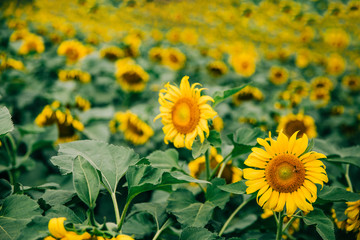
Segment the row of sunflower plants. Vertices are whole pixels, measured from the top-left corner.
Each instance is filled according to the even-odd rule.
[[[216,114],[209,102],[214,102],[213,107],[246,86],[215,93],[213,97],[202,95],[197,83],[190,85],[188,76],[184,76],[179,87],[168,83],[159,94],[160,113],[154,120],[162,118],[165,143],[172,142],[175,148],[155,151],[146,156],[140,156],[131,148],[113,145],[97,140],[83,140],[59,144],[58,155],[49,159],[72,184],[72,190],[66,190],[54,182],[34,187],[30,187],[18,181],[17,176],[27,167],[24,161],[41,142],[34,140],[34,145],[23,156],[16,149],[27,135],[33,139],[40,134],[38,129],[14,128],[10,114],[6,107],[1,108],[1,152],[6,164],[1,170],[7,172],[10,182],[2,179],[0,222],[2,239],[124,239],[207,239],[288,238],[292,239],[295,232],[301,237],[316,232],[322,239],[335,239],[334,223],[328,216],[335,213],[337,217],[336,224],[341,224],[349,231],[358,231],[358,213],[360,196],[353,192],[349,171],[350,164],[359,167],[357,148],[338,149],[323,141],[309,141],[307,135],[296,132],[289,137],[281,130],[276,137],[268,136],[260,129],[243,127],[225,137],[215,130],[209,130],[209,124]],[[103,206],[99,198],[111,198],[114,223],[96,214]],[[190,172],[183,165],[176,148],[189,148],[195,161],[189,166]],[[338,186],[329,173],[343,170],[344,165],[346,179],[350,192]],[[238,169],[229,163],[240,156],[242,167]],[[146,198],[148,192],[152,193],[150,198]],[[274,216],[274,220],[269,220],[269,216]]]

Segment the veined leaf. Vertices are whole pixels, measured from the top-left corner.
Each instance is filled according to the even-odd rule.
[[[226,184],[225,179],[217,178],[216,178],[211,181],[212,184],[207,187],[207,190],[205,196],[207,201],[211,202],[212,203],[222,209],[224,209],[225,206],[228,201],[229,201],[230,197],[230,193],[221,189],[219,187],[223,186]]]
[[[68,156],[69,161],[73,161],[78,156],[82,156],[87,161],[96,169],[100,171],[103,183],[110,192],[115,193],[118,182],[125,174],[129,166],[135,164],[139,161],[139,156],[131,149],[120,146],[110,145],[104,142],[92,140],[82,140],[84,141],[79,141],[61,144],[59,150],[58,157],[52,158],[54,164],[60,167],[64,172],[68,172],[69,168],[69,164],[65,162],[65,156]],[[60,156],[61,161],[58,161]]]
[[[348,202],[360,200],[360,194],[349,192],[342,188],[333,186],[324,186],[323,188],[318,194],[319,199],[320,199],[333,202],[342,201],[348,201]]]
[[[204,154],[208,150],[210,146],[210,143],[206,138],[202,144],[200,140],[201,139],[196,139],[193,144],[192,149],[192,155],[194,159],[199,157]]]
[[[2,207],[0,211],[0,239],[5,240],[11,240],[15,239],[19,236],[21,232],[31,220],[33,217],[41,215],[41,210],[38,204],[33,200],[29,197],[24,195],[11,195],[4,200]]]
[[[99,176],[97,172],[90,163],[86,161],[82,156],[77,156],[73,162],[73,184],[79,198],[92,209],[95,207],[96,203],[95,203],[99,193],[100,189],[100,181]]]
[[[196,239],[201,240],[221,240],[225,238],[219,237],[215,234],[211,232],[205,228],[195,227],[188,227],[183,230],[180,236],[180,240],[192,240]]]
[[[5,107],[1,107],[0,110],[0,136],[3,135],[7,134],[9,132],[13,131],[14,128],[13,123],[11,119],[11,116],[8,109]]]
[[[218,188],[224,191],[235,194],[245,194],[246,192],[247,187],[244,180],[238,182],[226,185],[220,186],[218,186]]]
[[[315,208],[314,209],[314,210],[309,213],[310,214],[305,215],[303,219],[306,225],[316,225],[316,230],[323,239],[328,240],[335,240],[334,225],[332,221],[325,215],[321,209]]]
[[[214,101],[213,105],[214,107],[218,104],[234,94],[241,90],[249,84],[244,84],[240,86],[230,89],[223,91],[216,91],[213,96]]]
[[[232,151],[232,157],[234,157],[250,152],[252,147],[256,146],[257,144],[257,138],[262,138],[266,135],[265,134],[261,129],[257,128],[252,128],[242,127],[238,129],[237,129],[235,133],[234,134],[230,134],[228,135],[229,139],[233,142],[234,146],[234,148]]]
[[[178,165],[179,156],[178,152],[174,149],[169,149],[165,151],[160,151],[160,150],[152,152],[149,156],[146,157],[152,166],[156,168],[169,169],[169,170],[173,168],[180,169],[182,168]]]
[[[48,231],[48,224],[50,220],[50,218],[42,216],[36,216],[30,221],[22,231],[18,237],[17,240],[24,240],[22,239],[31,240],[36,240],[41,238],[42,239],[48,236],[49,235]]]

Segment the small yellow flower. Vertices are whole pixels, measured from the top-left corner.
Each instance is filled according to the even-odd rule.
[[[344,58],[337,54],[332,54],[327,60],[327,64],[326,69],[329,74],[337,76],[344,72],[346,65]]]
[[[119,83],[123,90],[131,92],[139,92],[143,91],[149,79],[149,75],[144,70],[141,66],[134,64],[125,64],[121,66],[119,64],[118,66],[115,75],[117,79],[118,84]]]
[[[59,218],[54,218],[50,219],[49,223],[48,224],[48,228],[50,233],[56,238],[64,238],[68,232],[65,228],[64,226],[64,222],[66,219],[65,217],[61,217]]]
[[[78,81],[82,83],[89,83],[91,80],[91,75],[87,72],[82,71],[80,70],[74,69],[72,70],[60,70],[58,74],[59,80],[62,81],[72,81],[70,80]]]
[[[57,51],[58,55],[62,55],[66,56],[68,64],[69,63],[74,63],[86,56],[88,51],[86,47],[80,42],[76,40],[68,40],[61,43]]]
[[[175,48],[166,48],[168,49],[164,49],[162,55],[162,64],[169,67],[170,68],[175,71],[180,69],[184,67],[186,61],[186,57],[179,49]]]
[[[215,77],[218,77],[223,75],[227,73],[228,69],[225,63],[221,61],[212,61],[207,65],[207,69],[210,74]]]
[[[100,56],[101,58],[105,58],[111,61],[114,61],[120,58],[124,57],[124,51],[120,48],[116,46],[109,46],[100,50]]]
[[[237,106],[244,102],[252,100],[260,101],[263,99],[263,95],[260,89],[250,86],[246,86],[241,90],[233,95],[233,102],[235,106]]]
[[[245,77],[249,77],[254,74],[256,67],[256,61],[255,56],[254,56],[251,54],[245,52],[243,53],[242,53],[231,56],[230,60],[229,60],[235,71],[237,73]]]
[[[34,34],[27,34],[23,40],[22,44],[18,50],[19,54],[25,55],[31,52],[35,52],[40,53],[44,52],[45,47],[44,46],[43,40],[41,37]]]
[[[288,72],[285,68],[276,66],[273,66],[270,70],[269,77],[270,81],[274,84],[279,85],[285,83],[288,79]]]

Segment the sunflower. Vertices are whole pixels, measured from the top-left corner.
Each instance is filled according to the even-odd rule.
[[[326,14],[326,15],[334,17],[339,17],[344,15],[345,11],[344,5],[338,2],[330,2],[327,9]]]
[[[277,66],[272,66],[269,73],[269,78],[272,83],[278,85],[285,83],[288,79],[288,72],[285,68]]]
[[[305,49],[301,49],[297,52],[296,57],[296,66],[300,68],[304,68],[308,66],[311,58],[311,52],[309,50]]]
[[[125,139],[137,145],[145,144],[151,136],[153,136],[154,132],[150,126],[141,120],[139,119],[137,115],[132,113],[129,111],[125,112],[119,112],[115,114],[115,118],[110,122],[110,126],[111,132],[115,133],[117,129],[124,133]]]
[[[60,70],[58,74],[59,80],[62,81],[72,81],[72,80],[81,82],[82,83],[89,83],[91,80],[91,75],[87,72],[82,71],[80,70],[74,69],[72,70]]]
[[[63,41],[58,48],[57,52],[59,56],[60,55],[65,55],[68,63],[72,63],[76,62],[87,55],[88,49],[80,42],[76,40],[66,40],[68,41]]]
[[[342,85],[346,88],[350,89],[352,91],[359,91],[360,89],[360,76],[354,75],[347,75],[349,76],[345,76],[342,80]]]
[[[224,75],[228,70],[228,69],[225,63],[221,61],[212,61],[207,65],[207,69],[210,74],[215,77],[218,77]]]
[[[316,90],[319,89],[332,90],[334,88],[334,84],[333,83],[329,78],[320,76],[320,77],[313,78],[311,81],[311,88]]]
[[[76,131],[83,131],[84,126],[79,120],[74,118],[71,113],[69,108],[62,107],[59,101],[55,101],[50,105],[46,105],[40,114],[36,117],[35,122],[38,126],[42,127],[51,125],[56,124],[58,129],[59,135],[58,139],[56,144],[66,142],[75,141],[80,137],[76,133]]]
[[[53,218],[49,220],[48,227],[49,231],[52,236],[50,236],[44,239],[75,239],[80,240],[91,239],[91,235],[90,234],[86,232],[80,235],[79,235],[76,233],[71,231],[67,231],[64,226],[64,221],[67,219],[64,217],[61,217],[57,218]]]
[[[161,41],[163,38],[163,34],[160,30],[156,29],[153,29],[150,34],[151,34],[151,37],[156,41]]]
[[[219,132],[224,128],[224,123],[222,118],[218,116],[216,116],[212,121],[211,130],[213,129]]]
[[[347,202],[348,207],[345,211],[345,215],[347,216],[346,224],[347,222],[346,230],[349,231],[355,231],[353,232],[359,231],[360,227],[360,200],[353,202]]]
[[[159,47],[152,47],[154,48],[150,49],[149,54],[149,58],[153,61],[159,63],[162,61],[164,49]]]
[[[349,42],[350,40],[348,35],[343,29],[340,28],[336,29],[327,29],[324,35],[324,39],[325,43],[332,47],[336,49],[342,49],[346,48],[349,44]]]
[[[328,182],[328,178],[325,170],[325,166],[319,159],[327,157],[325,155],[313,151],[305,152],[308,145],[308,139],[305,133],[301,138],[296,139],[297,131],[289,138],[280,130],[277,140],[271,139],[271,133],[269,133],[269,138],[265,139],[257,138],[258,143],[263,146],[265,150],[256,147],[252,148],[252,152],[245,161],[245,165],[249,166],[254,168],[245,168],[243,171],[245,179],[249,179],[245,183],[248,187],[246,191],[248,195],[258,191],[256,201],[264,209],[269,209],[280,213],[286,206],[286,212],[288,216],[293,215],[298,207],[305,212],[313,211],[312,203],[317,199],[317,188],[315,184],[319,184],[323,187],[323,182]]]
[[[314,120],[311,116],[307,115],[305,115],[302,113],[297,114],[297,115],[291,113],[287,115],[280,118],[279,123],[277,130],[279,130],[283,129],[284,133],[287,137],[291,137],[295,132],[298,132],[298,136],[301,137],[305,134],[310,138],[315,138],[317,134],[316,129],[315,121]]]
[[[40,53],[44,52],[44,48],[45,49],[43,40],[41,37],[34,34],[29,34],[27,35],[26,35],[18,51],[19,54],[24,55],[25,55],[31,52],[35,52]]]
[[[141,43],[141,38],[137,35],[139,34],[130,33],[132,34],[127,35],[124,39],[125,46],[124,51],[126,57],[137,57],[139,54],[139,50]]]
[[[329,90],[325,89],[315,89],[310,92],[310,100],[311,100],[317,103],[317,107],[323,107],[327,105],[330,100],[330,94]]]
[[[190,28],[186,28],[181,32],[180,37],[180,39],[182,43],[193,46],[197,44],[198,43],[198,39],[199,37],[197,33],[194,29]]]
[[[124,51],[120,48],[116,46],[109,46],[100,50],[100,56],[101,58],[105,58],[111,61],[114,61],[120,58],[124,57]]]
[[[91,105],[91,103],[87,100],[78,95],[75,98],[75,107],[80,110],[82,111],[86,111],[90,109]]]
[[[17,30],[12,33],[9,40],[12,42],[25,39],[28,36],[32,34],[26,29],[21,29],[23,30]]]
[[[233,95],[233,104],[237,106],[246,101],[254,100],[259,101],[263,100],[263,96],[262,92],[258,88],[250,86],[246,86],[241,90]]]
[[[173,44],[179,43],[181,38],[181,29],[176,27],[173,28],[169,31],[167,32],[166,36],[167,40]]]
[[[224,178],[228,184],[237,182],[241,180],[242,178],[242,170],[238,168],[231,165],[231,162],[229,162],[224,169],[224,170],[222,174],[222,178]],[[192,161],[188,164],[189,171],[191,176],[197,179],[199,179],[204,175],[205,171],[205,156],[202,156]],[[223,157],[219,154],[217,152],[216,148],[212,147],[211,146],[209,160],[210,158],[210,168],[213,169],[223,160]]]
[[[244,53],[246,52],[234,55],[233,55],[230,57],[229,62],[233,67],[236,73],[237,73],[245,77],[249,77],[254,74],[256,67],[256,58],[252,54],[246,53]]]
[[[165,89],[160,90],[159,97],[160,109],[160,113],[154,120],[161,118],[164,125],[163,130],[165,134],[164,141],[167,145],[169,141],[174,143],[175,147],[179,148],[184,146],[190,150],[195,139],[199,135],[201,142],[204,142],[204,131],[208,137],[209,133],[209,129],[207,120],[216,116],[218,114],[206,102],[214,100],[209,96],[201,96],[202,89],[195,88],[200,83],[195,83],[190,86],[188,79],[188,76],[184,76],[181,81],[179,88],[168,83],[165,85]]]
[[[25,69],[24,64],[20,61],[11,58],[7,58],[2,56],[0,58],[1,61],[0,66],[0,71],[2,70],[9,69],[20,70],[18,71],[23,70]]]
[[[287,88],[287,89],[290,93],[298,95],[302,97],[304,97],[308,96],[309,92],[309,88],[308,83],[304,80],[294,80],[292,81],[291,81]]]
[[[117,69],[115,75],[117,79],[117,81],[120,85],[125,91],[134,92],[141,92],[145,88],[146,84],[149,79],[149,76],[140,65],[132,64],[128,63],[130,64],[125,64],[121,66],[120,65],[120,64],[117,65]]]
[[[356,18],[360,17],[360,2],[357,0],[351,0],[353,1],[349,1],[347,7],[347,11],[349,16],[352,17]]]
[[[344,72],[346,65],[344,58],[337,54],[332,54],[328,59],[327,57],[326,66],[326,70],[329,74],[337,76]]]
[[[180,69],[184,67],[186,61],[186,57],[179,49],[175,48],[168,48],[163,50],[162,60],[162,64],[169,67],[170,68],[175,71]]]

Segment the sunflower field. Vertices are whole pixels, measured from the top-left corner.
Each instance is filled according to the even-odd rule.
[[[0,2],[0,240],[174,240],[319,239],[360,239],[360,0],[212,0],[5,0]]]

